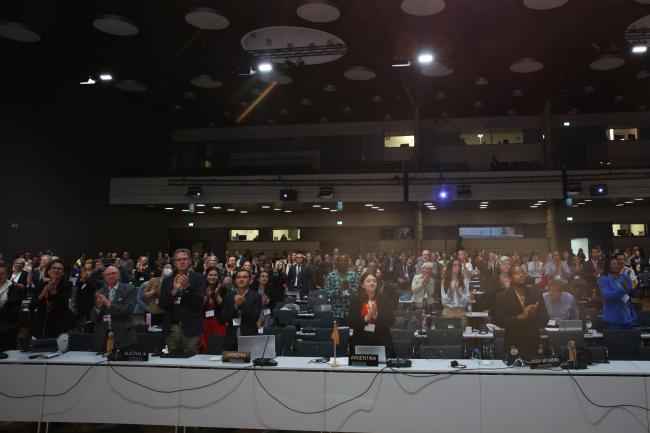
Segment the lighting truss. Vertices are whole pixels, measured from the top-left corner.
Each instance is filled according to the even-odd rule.
[[[247,52],[254,57],[267,60],[274,59],[298,59],[307,57],[324,56],[340,56],[346,54],[348,47],[344,44],[340,43],[338,44],[313,45],[302,47],[293,47],[253,50],[248,50]]]

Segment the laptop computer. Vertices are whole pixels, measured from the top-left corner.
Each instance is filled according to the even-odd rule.
[[[583,325],[582,320],[559,320],[558,323],[558,328],[562,331],[582,331],[583,329]]]
[[[40,353],[57,352],[58,350],[57,338],[35,338],[37,339],[32,339],[30,353]]]
[[[259,358],[273,358],[276,356],[275,341],[275,335],[260,335],[256,336],[242,336],[238,337],[238,351],[243,352],[250,352],[252,361]]]
[[[357,345],[354,349],[354,353],[358,355],[378,355],[378,363],[386,363],[386,351],[385,346],[371,346]]]

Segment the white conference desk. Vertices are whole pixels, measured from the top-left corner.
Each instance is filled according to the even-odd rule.
[[[31,359],[18,352],[9,352],[10,358],[0,361],[0,391],[16,396],[42,394],[20,400],[0,396],[0,421],[109,423],[193,426],[258,429],[391,433],[398,432],[485,433],[524,432],[650,432],[647,411],[635,408],[599,409],[588,402],[565,371],[507,368],[501,361],[460,360],[468,369],[451,369],[449,360],[413,360],[413,368],[398,370],[411,376],[380,367],[338,367],[308,363],[309,358],[288,357],[278,358],[279,366],[252,369],[249,364],[233,364],[211,361],[209,355],[200,355],[187,359],[152,358],[149,362],[107,363],[93,353],[70,352],[49,360]],[[650,384],[650,362],[615,361],[572,373],[591,399],[602,405],[631,404],[648,407],[647,391]],[[322,411],[360,394],[370,386],[368,392],[355,400],[321,413],[301,414],[292,412],[271,398],[257,382],[256,374],[264,387],[287,406],[305,412]],[[169,393],[157,393],[125,380],[118,373],[137,382]],[[220,379],[225,380],[202,389],[186,389],[210,384]],[[57,396],[77,382],[86,371],[85,376],[67,393]]]

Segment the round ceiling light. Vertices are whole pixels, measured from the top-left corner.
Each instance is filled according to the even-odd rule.
[[[519,60],[510,66],[510,71],[517,73],[532,73],[540,70],[545,66],[540,61],[530,58],[525,58]]]
[[[94,28],[104,33],[116,36],[124,36],[122,37],[134,36],[138,34],[139,30],[135,23],[127,18],[116,15],[102,15],[97,17],[93,20],[92,24]]]
[[[436,14],[441,12],[445,9],[446,5],[444,0],[403,0],[401,3],[401,8],[405,13],[416,16],[428,16]]]
[[[648,71],[644,70],[641,70],[636,74],[636,78],[639,79],[645,79],[649,77],[650,77],[650,73]]]
[[[421,67],[421,74],[431,77],[442,77],[450,75],[454,73],[454,70],[442,64],[432,64],[428,66]]]
[[[512,96],[519,97],[523,96],[524,93],[522,89],[517,88],[513,90],[512,95]]]
[[[40,41],[41,37],[35,30],[21,23],[8,21],[0,21],[0,37],[19,42],[36,42]]]
[[[530,9],[539,10],[548,10],[557,8],[562,6],[568,2],[568,0],[523,0],[524,5]]]
[[[189,24],[197,28],[205,30],[221,30],[229,27],[230,23],[227,17],[215,9],[207,7],[195,7],[188,11],[185,16],[185,21]]]
[[[341,14],[340,10],[336,4],[330,0],[304,0],[298,7],[296,10],[297,15],[301,18],[307,21],[320,23],[331,22],[337,20]]]
[[[357,66],[347,69],[344,73],[344,77],[350,80],[361,81],[370,80],[375,78],[376,74],[372,71],[362,66]]]
[[[324,86],[323,91],[330,93],[336,92],[336,86],[332,84],[328,84]]]
[[[115,87],[120,90],[127,92],[136,93],[142,93],[147,91],[147,86],[134,79],[124,79],[115,83]]]
[[[638,3],[643,4],[650,4],[650,0],[634,0]]]
[[[193,86],[201,88],[210,89],[214,89],[222,87],[223,83],[218,80],[213,80],[212,76],[206,75],[199,75],[193,78],[192,78],[190,82]]]
[[[293,79],[289,76],[285,74],[277,72],[273,72],[269,73],[261,74],[256,74],[259,79],[265,83],[270,84],[274,82],[279,85],[284,85],[292,83]]]
[[[612,70],[620,67],[624,65],[626,61],[622,58],[614,55],[602,55],[597,58],[590,64],[590,68],[597,71],[603,71]]]

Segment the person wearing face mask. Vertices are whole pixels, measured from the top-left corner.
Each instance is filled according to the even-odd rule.
[[[43,283],[40,290],[32,299],[29,308],[31,315],[31,328],[32,336],[39,338],[55,338],[74,327],[75,323],[73,314],[69,307],[72,289],[72,286],[65,274],[64,264],[61,260],[55,259],[49,262],[43,273]]]
[[[200,345],[200,353],[207,353],[208,342],[210,335],[226,335],[226,324],[220,321],[221,311],[225,300],[229,293],[229,288],[219,284],[220,280],[220,273],[218,268],[214,267],[210,267],[205,270],[207,284],[206,293],[203,305],[204,317],[204,327]]]
[[[366,273],[362,275],[359,281],[361,288],[356,296],[351,301],[348,316],[348,322],[353,334],[351,342],[353,346],[362,345],[385,346],[387,355],[393,353],[393,345],[389,330],[395,319],[392,299],[383,293],[379,294],[377,290],[380,283],[378,275]]]

